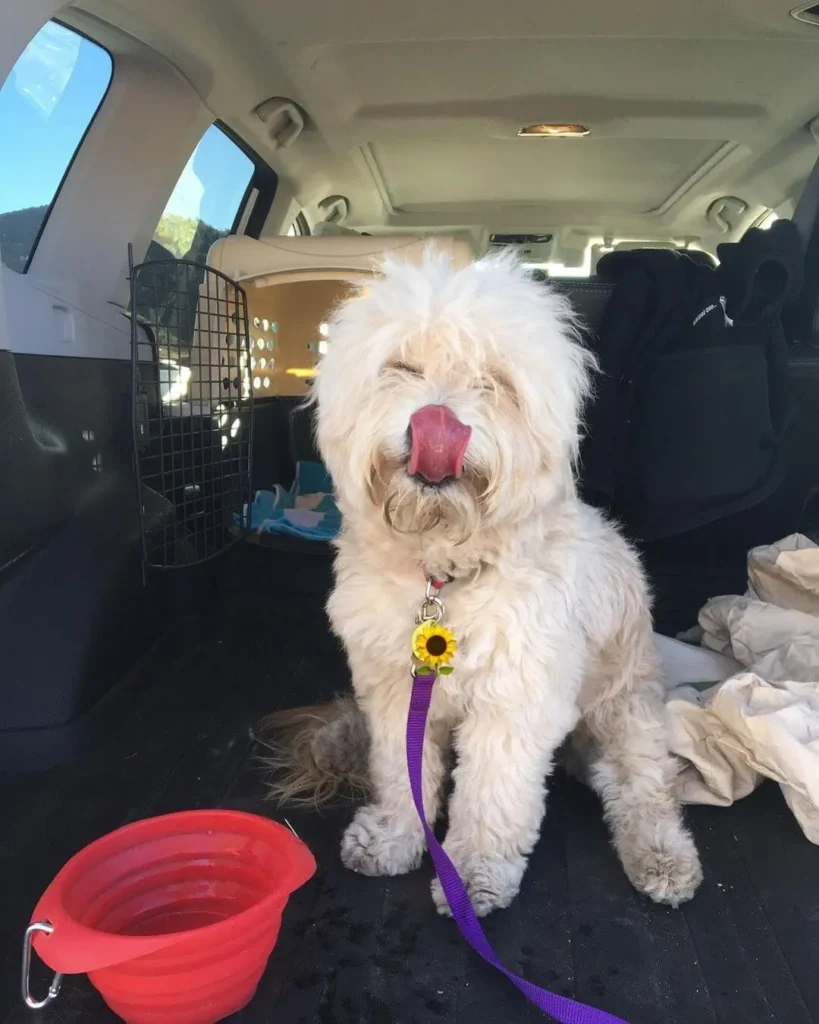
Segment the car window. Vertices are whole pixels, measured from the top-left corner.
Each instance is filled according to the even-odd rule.
[[[136,306],[138,318],[152,325],[159,361],[169,369],[161,373],[184,373],[193,343],[200,286],[206,277],[204,268],[209,250],[215,241],[237,231],[257,236],[270,207],[276,186],[276,175],[257,157],[252,157],[218,125],[214,123],[204,134],[188,161],[167,203],[145,257],[145,263],[155,263],[154,272],[142,275],[142,289]],[[158,260],[182,260],[198,266],[162,268]]]
[[[41,29],[20,56],[0,91],[0,256],[5,266],[23,273],[28,267],[52,205],[73,159],[107,91],[113,72],[113,62],[109,53],[77,32],[52,21]]]
[[[204,262],[211,245],[218,239],[230,234],[242,210],[247,191],[256,170],[255,162],[217,125],[212,125],[205,133],[187,163],[170,197],[154,234],[153,243],[148,254],[148,259],[173,258]]]
[[[309,225],[305,216],[303,213],[299,213],[287,232],[287,236],[309,236],[311,233]]]

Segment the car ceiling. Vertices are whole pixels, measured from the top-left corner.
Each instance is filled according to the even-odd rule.
[[[790,18],[792,0],[592,0],[579,4],[521,0],[343,0],[129,0],[80,0],[77,6],[143,40],[170,59],[193,84],[213,112],[264,153],[300,198],[340,192],[351,200],[350,223],[372,229],[406,230],[484,227],[491,231],[581,231],[635,237],[702,237],[719,229],[706,218],[710,204],[724,196],[738,196],[747,206],[741,226],[796,195],[819,150],[807,126],[819,113],[819,28]],[[307,114],[306,130],[291,148],[275,152],[254,107],[274,95],[295,100]],[[520,139],[515,135],[522,125],[544,121],[588,124],[592,133],[585,139]]]

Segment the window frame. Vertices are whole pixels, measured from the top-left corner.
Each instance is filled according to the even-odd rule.
[[[293,220],[287,232],[287,237],[303,237],[311,235],[309,224],[303,211],[300,211]]]
[[[69,161],[45,213],[34,239],[24,267],[18,272],[9,267],[4,268],[10,272],[24,275],[28,273],[54,208],[77,158],[110,92],[116,71],[116,63],[113,53],[100,42],[81,30],[56,18],[51,18],[44,24],[53,23],[95,45],[107,55],[111,63],[111,68],[108,82],[102,96],[89,121]]]
[[[237,235],[245,215],[247,206],[254,189],[258,192],[257,198],[244,226],[242,235],[259,239],[270,212],[278,186],[278,176],[271,166],[240,136],[221,120],[217,120],[212,123],[250,159],[254,166],[254,171],[246,188],[230,229],[229,235]]]

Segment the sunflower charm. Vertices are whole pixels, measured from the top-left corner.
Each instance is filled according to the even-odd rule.
[[[412,639],[412,652],[415,658],[421,665],[431,670],[433,674],[449,674],[454,670],[450,664],[457,650],[458,644],[452,632],[448,629],[432,620],[422,622],[415,630]]]

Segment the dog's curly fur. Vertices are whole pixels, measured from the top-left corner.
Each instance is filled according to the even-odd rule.
[[[612,525],[577,499],[574,481],[581,404],[588,390],[592,359],[577,342],[568,303],[509,259],[487,258],[459,271],[431,252],[421,267],[392,262],[361,294],[342,305],[330,322],[330,342],[316,385],[319,446],[335,482],[344,525],[337,546],[334,589],[327,606],[332,626],[345,645],[364,729],[354,724],[356,710],[342,706],[339,717],[325,709],[301,737],[302,766],[289,776],[287,794],[322,785],[320,778],[354,764],[368,751],[371,801],[357,811],[342,840],[343,863],[367,875],[395,875],[419,866],[425,839],[410,796],[403,743],[410,689],[409,640],[423,591],[422,571],[451,581],[444,591],[448,624],[460,640],[455,672],[435,684],[424,752],[424,799],[430,822],[439,812],[449,744],[456,753],[446,849],[461,873],[479,915],[509,904],[515,896],[541,824],[555,751],[569,735],[603,804],[617,853],[631,882],[654,900],[675,905],[692,897],[701,879],[698,855],[671,789],[677,768],[667,748],[647,589],[637,556]],[[428,403],[447,404],[472,431],[463,478],[432,489],[407,475],[409,416]],[[437,881],[432,894],[441,913],[448,909]]]

